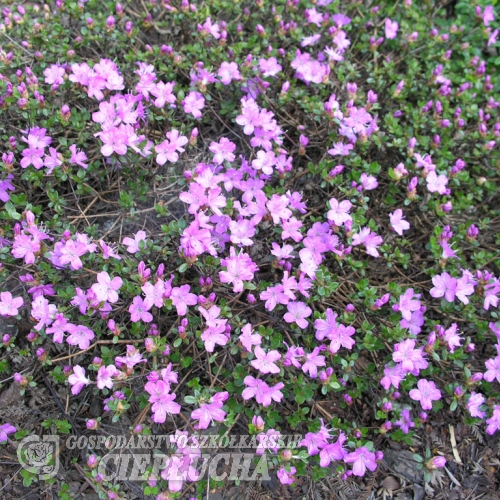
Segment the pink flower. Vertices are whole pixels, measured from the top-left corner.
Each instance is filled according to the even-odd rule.
[[[319,355],[320,351],[320,347],[315,347],[313,351],[306,355],[306,362],[302,365],[302,369],[304,373],[309,373],[310,378],[317,378],[318,368],[326,365],[325,360],[325,356]]]
[[[203,429],[207,429],[210,424],[214,421],[219,422],[223,422],[226,416],[226,412],[222,410],[223,404],[228,398],[228,392],[220,392],[213,396],[210,403],[201,405],[199,409],[195,410],[191,413],[191,418],[194,420],[199,420],[198,424],[194,425],[194,428],[198,430]]]
[[[237,255],[233,246],[230,249],[230,257],[225,259],[221,259],[221,265],[226,267],[226,271],[219,271],[220,282],[225,283],[233,284],[233,293],[240,293],[243,289],[244,285],[243,280],[248,281],[254,279],[254,273],[258,271],[259,269],[255,263],[253,262],[248,254],[241,251]]]
[[[284,384],[281,382],[272,387],[268,386],[268,384],[261,380],[248,375],[244,380],[245,385],[247,386],[242,393],[243,400],[247,400],[255,396],[256,401],[266,407],[270,405],[272,401],[281,402],[283,395],[280,390],[280,389],[284,388]]]
[[[415,423],[411,420],[410,413],[411,412],[407,409],[403,409],[401,412],[401,417],[397,422],[396,420],[395,425],[399,426],[403,432],[404,434],[408,434],[410,429],[415,427]]]
[[[205,100],[202,94],[198,92],[191,91],[188,95],[182,102],[184,109],[185,113],[191,113],[194,118],[199,118],[202,116],[201,109],[203,109],[205,105]]]
[[[365,174],[367,173],[362,173],[361,177],[360,178],[360,182],[365,190],[372,190],[378,187],[378,182],[376,178],[373,176]]]
[[[151,306],[148,307],[141,297],[135,296],[132,303],[129,308],[129,311],[131,315],[131,321],[135,323],[136,322],[142,321],[146,323],[150,323],[153,319],[153,315],[147,311]]]
[[[155,86],[151,91],[152,95],[156,97],[154,104],[155,106],[160,108],[164,107],[166,103],[169,103],[171,108],[175,108],[176,97],[173,94],[173,89],[176,82],[170,82],[166,83],[162,82],[157,82]]]
[[[117,291],[119,290],[123,283],[122,279],[120,277],[116,277],[112,279],[107,272],[103,271],[97,275],[97,279],[98,283],[92,285],[91,290],[95,293],[98,300],[102,302],[108,301],[111,303],[116,303],[119,298]]]
[[[283,485],[293,484],[295,480],[294,474],[297,472],[295,467],[291,466],[290,466],[288,472],[285,468],[285,466],[282,466],[276,473],[278,478]]]
[[[309,317],[312,313],[312,309],[303,302],[289,302],[287,305],[288,312],[284,315],[284,319],[287,323],[291,323],[295,322],[299,327],[303,329],[307,328],[308,324],[307,320],[305,318]]]
[[[163,305],[164,301],[165,285],[164,280],[159,279],[154,285],[149,282],[145,283],[141,288],[145,295],[144,306],[147,311],[154,305],[160,309]]]
[[[84,386],[88,385],[91,381],[85,376],[85,372],[84,368],[76,364],[73,368],[73,373],[68,378],[68,383],[72,386],[71,391],[74,396],[80,393]]]
[[[492,416],[488,419],[487,418],[486,422],[488,425],[486,431],[489,435],[493,435],[494,433],[500,429],[500,405],[498,405],[494,407]]]
[[[456,294],[457,283],[457,279],[450,276],[448,273],[445,272],[440,275],[436,275],[432,278],[432,282],[434,286],[430,291],[430,295],[435,298],[443,297],[444,296],[448,302],[453,302]]]
[[[231,232],[230,241],[236,245],[245,246],[250,246],[253,244],[253,240],[251,239],[255,234],[256,230],[254,225],[247,219],[243,219],[236,221],[232,220],[229,224],[229,228]]]
[[[392,22],[390,18],[386,18],[385,21],[385,37],[388,39],[393,39],[397,37],[397,34],[399,27],[398,23],[396,21]]]
[[[352,241],[352,246],[357,246],[361,244],[364,244],[368,254],[374,257],[379,257],[379,254],[377,248],[379,245],[383,243],[383,239],[375,233],[371,231],[371,229],[367,227],[361,229],[361,231],[353,236]]]
[[[274,76],[282,70],[282,66],[280,65],[275,57],[272,57],[268,59],[260,58],[259,61],[259,65],[261,72],[264,77]]]
[[[55,318],[57,311],[57,306],[53,304],[49,304],[48,300],[44,296],[40,295],[31,303],[31,316],[39,321],[35,327],[34,326],[35,330],[40,331],[44,326],[48,326],[52,323]]]
[[[190,285],[187,284],[180,287],[176,287],[172,288],[171,296],[172,304],[176,307],[178,315],[182,316],[186,315],[188,305],[192,306],[198,304],[198,299],[196,295],[190,292]]]
[[[418,389],[413,389],[408,393],[412,399],[416,401],[420,401],[421,405],[424,410],[432,410],[432,401],[441,399],[441,393],[436,387],[435,383],[431,381],[424,379],[420,379],[417,384]]]
[[[263,338],[258,333],[252,334],[252,326],[249,322],[241,329],[241,333],[239,337],[239,340],[248,352],[252,352],[252,348],[255,344],[257,346],[261,344]]]
[[[65,68],[62,66],[53,63],[50,67],[44,70],[45,79],[45,83],[55,85],[59,85],[64,83]]]
[[[402,236],[404,231],[410,229],[410,224],[402,218],[404,217],[402,209],[396,209],[394,212],[389,214],[390,218],[390,222],[392,227],[396,233]]]
[[[110,128],[94,134],[99,137],[103,143],[100,151],[103,156],[108,157],[115,153],[119,155],[125,155],[127,152],[127,146],[128,138],[126,133],[123,128],[114,127],[110,127]]]
[[[97,376],[97,387],[101,390],[105,388],[112,389],[113,387],[113,382],[112,378],[120,373],[113,364],[106,366],[101,366],[98,371]]]
[[[406,290],[404,294],[400,296],[399,305],[399,311],[402,314],[403,318],[410,322],[411,319],[411,313],[420,310],[421,304],[419,300],[421,294],[415,294],[413,289],[411,288]]]
[[[431,470],[444,467],[445,466],[447,461],[445,457],[441,456],[436,456],[432,458],[426,463],[426,467]]]
[[[444,336],[444,340],[448,345],[448,349],[449,349],[451,353],[453,353],[455,349],[455,347],[460,347],[461,339],[458,334],[457,331],[457,324],[453,323],[450,328],[448,328],[445,332]]]
[[[10,200],[10,195],[7,191],[13,191],[16,189],[15,188],[10,181],[15,178],[12,174],[8,174],[5,179],[1,180],[0,181],[0,201],[4,202],[5,203]]]
[[[72,154],[70,158],[70,163],[79,165],[80,166],[85,169],[89,168],[88,167],[88,164],[84,163],[87,159],[86,153],[79,150],[77,150],[76,144],[72,144],[69,148],[69,149]]]
[[[152,418],[155,423],[164,423],[166,419],[166,414],[177,414],[181,411],[181,406],[173,401],[177,398],[175,394],[169,394],[170,387],[168,383],[161,380],[154,382],[148,382],[143,389],[151,395],[149,401],[152,405],[153,416]]]
[[[264,374],[271,373],[276,374],[280,372],[279,367],[274,363],[282,358],[278,351],[274,350],[270,351],[267,353],[259,346],[257,346],[254,351],[256,359],[251,361],[251,365],[262,373]]]
[[[135,365],[148,360],[142,358],[142,356],[138,349],[136,349],[133,345],[129,344],[126,347],[126,356],[118,356],[115,358],[115,362],[118,367],[125,365],[128,373],[132,373],[132,370]]]
[[[188,138],[185,136],[181,136],[178,130],[174,129],[166,133],[167,140],[163,141],[159,146],[155,146],[155,150],[158,154],[156,160],[159,165],[163,165],[167,160],[173,163],[177,162],[179,158],[179,153],[183,153],[185,150],[182,146],[188,143]]]
[[[210,143],[209,150],[214,153],[213,162],[217,165],[221,165],[224,161],[233,162],[236,156],[232,153],[236,150],[236,145],[228,139],[223,136],[218,143],[214,142]]]
[[[0,444],[3,444],[7,442],[8,438],[8,434],[12,434],[12,433],[16,432],[16,428],[12,425],[10,423],[6,423],[1,425],[0,426]]]
[[[223,61],[218,71],[218,75],[221,82],[225,85],[229,85],[232,80],[241,80],[241,75],[238,69],[238,64],[235,62],[230,62],[230,63]]]
[[[391,385],[397,389],[399,388],[399,385],[404,378],[407,372],[402,366],[401,364],[397,364],[396,366],[392,367],[386,366],[384,369],[384,376],[381,380],[381,385],[388,391]]]
[[[347,454],[346,450],[342,447],[347,440],[347,436],[342,432],[340,432],[337,441],[333,443],[327,443],[326,441],[321,445],[320,458],[320,467],[328,467],[332,461],[339,461],[344,459]]]
[[[334,197],[330,201],[330,209],[326,215],[327,219],[333,221],[337,227],[343,226],[344,222],[351,221],[352,217],[349,215],[349,211],[352,207],[352,203],[348,200],[344,200],[339,203]]]
[[[484,379],[489,382],[493,382],[496,379],[500,384],[500,354],[492,359],[488,359],[485,363],[487,370],[484,375]],[[500,351],[500,347],[497,343],[497,350]]]
[[[353,464],[353,468],[352,471],[355,476],[364,476],[367,468],[371,471],[375,471],[377,467],[375,453],[371,452],[365,446],[357,448],[354,452],[350,453],[344,458],[344,462]]]
[[[266,206],[270,213],[273,219],[274,224],[280,224],[282,220],[287,220],[292,216],[292,211],[288,208],[289,200],[285,195],[281,195],[273,194],[270,200],[266,202]]]
[[[446,186],[448,183],[448,178],[443,174],[437,175],[435,171],[432,171],[428,173],[426,178],[428,190],[431,192],[437,192],[440,194],[445,194],[446,190]]]
[[[414,339],[407,339],[395,345],[395,351],[392,356],[393,361],[397,363],[401,363],[402,368],[409,373],[415,369],[415,363],[418,363],[422,358],[422,352],[414,347],[416,342]]]
[[[70,334],[67,338],[66,342],[71,345],[78,345],[79,349],[84,350],[90,346],[90,342],[95,336],[94,332],[89,328],[83,325],[75,325],[69,330]]]
[[[122,242],[122,243],[128,247],[127,250],[128,252],[133,254],[137,253],[140,249],[139,246],[139,242],[141,241],[145,241],[146,239],[146,233],[143,231],[139,231],[134,235],[134,239],[133,239],[129,237],[125,237]]]
[[[483,15],[483,21],[485,26],[488,26],[490,21],[494,21],[495,19],[494,7],[490,5],[485,7]]]
[[[0,292],[0,315],[5,317],[12,316],[16,316],[18,313],[18,309],[24,305],[24,298],[20,297],[13,298],[11,292]]]
[[[335,143],[332,149],[328,150],[328,153],[333,156],[341,155],[342,156],[347,156],[351,153],[349,152],[355,147],[351,144]]]
[[[472,417],[475,417],[483,419],[486,414],[485,412],[480,410],[480,406],[486,401],[483,395],[479,393],[473,391],[470,396],[467,402],[467,408],[470,413]]]

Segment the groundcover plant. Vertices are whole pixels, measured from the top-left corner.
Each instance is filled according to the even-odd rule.
[[[304,481],[328,480],[386,494],[384,455],[395,444],[411,453],[429,497],[445,482],[458,490],[457,468],[464,465],[467,441],[487,442],[496,454],[500,424],[500,293],[499,98],[496,1],[307,1],[151,0],[122,2],[57,0],[46,3],[6,1],[0,22],[0,328],[0,441],[2,453],[17,465],[0,489],[7,496],[16,482],[39,489],[40,498],[74,498],[68,479],[74,473],[100,498],[201,498],[227,485],[227,478],[200,476],[201,434],[253,437],[255,463],[263,457],[285,492],[311,499]],[[147,462],[138,481],[112,479],[103,463],[108,449],[55,449],[43,465],[59,468],[52,478],[28,467],[20,445],[28,436],[60,436],[170,436],[172,444],[160,469]],[[283,438],[300,434],[293,447]]]

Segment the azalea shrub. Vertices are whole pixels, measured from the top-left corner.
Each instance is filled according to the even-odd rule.
[[[0,25],[0,200],[1,324],[14,330],[3,334],[0,365],[3,387],[13,383],[25,396],[47,386],[58,403],[58,422],[44,421],[36,428],[62,434],[127,428],[132,435],[167,434],[193,440],[199,433],[255,435],[258,455],[267,454],[281,483],[293,486],[299,476],[340,478],[349,482],[377,472],[389,439],[411,447],[414,435],[429,424],[455,420],[491,436],[500,429],[500,322],[498,314],[500,283],[499,135],[498,26],[496,7],[482,1],[434,2],[356,2],[337,0],[256,2],[151,0],[131,2],[57,0],[48,4],[7,2]],[[169,480],[168,471],[202,452],[193,446],[178,446],[160,477],[145,473],[142,491],[160,498],[201,495],[215,483]],[[101,498],[126,498],[127,490],[96,472],[101,455],[90,452],[82,466]],[[0,443],[7,447],[34,431],[13,420],[0,425]],[[428,473],[447,464],[443,451],[419,458]],[[279,437],[299,433],[304,437],[294,449],[279,446]],[[90,419],[84,401],[98,400],[102,416]],[[24,472],[25,485],[35,479]]]

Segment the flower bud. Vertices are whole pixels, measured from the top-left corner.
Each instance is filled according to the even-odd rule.
[[[97,420],[93,419],[89,419],[86,423],[86,428],[89,430],[97,430],[99,426],[99,422]]]

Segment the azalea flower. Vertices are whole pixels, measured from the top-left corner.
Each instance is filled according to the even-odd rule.
[[[289,471],[286,470],[284,465],[276,473],[278,478],[283,485],[293,484],[295,480],[294,474],[297,472],[295,467],[291,466],[290,465]]]
[[[13,298],[11,292],[0,292],[0,315],[6,317],[11,316],[15,316],[19,313],[18,309],[24,305],[24,299],[21,297],[17,297]]]
[[[303,302],[289,302],[287,305],[288,312],[284,315],[284,319],[287,323],[291,323],[295,322],[299,327],[303,329],[307,328],[308,324],[307,320],[305,318],[309,317],[312,313],[312,309]]]
[[[483,419],[486,414],[485,412],[480,410],[480,406],[485,402],[485,398],[482,394],[472,391],[470,396],[467,402],[467,408],[470,413],[472,417],[475,417]]]
[[[127,245],[127,251],[132,254],[136,253],[140,250],[139,247],[139,242],[141,241],[145,241],[146,239],[146,233],[143,231],[139,231],[135,234],[133,239],[129,237],[125,237],[122,242],[125,245]]]
[[[500,345],[497,343],[497,350],[499,353],[495,358],[489,359],[485,362],[485,367],[486,365],[487,370],[484,375],[484,379],[489,382],[493,382],[496,379],[500,384]]]
[[[221,265],[227,268],[225,269],[227,270],[219,272],[219,278],[222,283],[226,283],[233,284],[233,292],[236,293],[243,291],[244,284],[243,281],[248,281],[253,279],[254,275],[259,269],[247,253],[240,251],[237,255],[233,246],[230,249],[230,257],[225,259],[221,259]]]
[[[352,217],[348,214],[353,204],[348,200],[344,200],[340,202],[334,198],[329,200],[330,209],[327,213],[327,218],[335,223],[335,225],[340,227],[347,221],[352,221]]]
[[[176,307],[178,316],[185,316],[187,312],[187,306],[193,306],[198,303],[198,299],[196,295],[190,292],[190,285],[187,284],[180,287],[173,287],[170,297],[172,304]]]
[[[199,409],[194,410],[191,414],[191,419],[200,421],[193,427],[198,430],[205,429],[214,421],[219,422],[223,422],[227,413],[222,410],[223,404],[228,398],[229,396],[228,392],[221,392],[214,395],[211,399],[210,403],[202,404]]]
[[[486,431],[489,435],[493,435],[494,433],[500,429],[500,405],[496,405],[493,410],[493,414],[490,418],[485,421],[488,425]]]
[[[410,429],[415,427],[415,423],[411,420],[410,413],[411,412],[407,409],[403,409],[401,412],[401,416],[399,420],[395,422],[395,425],[399,426],[404,433],[404,434],[408,434]]]
[[[318,368],[326,365],[325,360],[325,356],[319,355],[320,351],[320,347],[315,347],[313,351],[305,356],[307,361],[302,365],[302,369],[304,373],[309,373],[310,378],[317,378]]]
[[[249,322],[241,329],[241,333],[239,337],[239,340],[248,352],[252,352],[252,347],[255,345],[260,345],[262,341],[262,337],[258,333],[252,334],[252,326]]]
[[[85,369],[78,365],[73,366],[73,373],[68,378],[68,383],[72,386],[71,391],[73,395],[77,395],[80,393],[84,386],[89,385],[90,381],[85,375]]]
[[[427,187],[430,192],[437,192],[442,195],[446,193],[446,186],[448,183],[448,178],[443,174],[437,175],[435,171],[432,171],[427,174],[426,180],[427,182]]]
[[[432,401],[441,399],[441,393],[436,387],[435,383],[431,381],[424,379],[420,379],[417,384],[418,389],[413,389],[408,393],[412,399],[416,401],[420,401],[421,405],[424,410],[432,410]]]
[[[385,21],[385,35],[387,39],[393,39],[397,37],[397,34],[399,27],[398,23],[396,21],[392,21],[390,18],[386,18]]]
[[[112,378],[120,373],[113,364],[106,366],[101,366],[98,371],[97,376],[97,387],[101,390],[105,388],[112,389],[113,387],[113,382]]]
[[[119,298],[117,291],[122,287],[123,281],[120,277],[114,277],[112,280],[107,272],[103,271],[103,272],[98,273],[97,278],[98,283],[92,285],[91,290],[96,294],[97,300],[103,302],[108,301],[111,303],[116,303]]]
[[[5,423],[5,424],[0,425],[0,444],[3,444],[7,442],[8,438],[8,434],[11,434],[17,431],[17,430],[14,426],[9,423]]]
[[[71,345],[78,345],[79,349],[84,350],[90,346],[90,342],[95,336],[94,332],[89,328],[83,325],[72,325],[72,328],[68,330],[70,333],[66,340],[67,343]]]
[[[203,109],[205,105],[205,100],[202,94],[198,92],[191,91],[182,102],[183,107],[185,113],[191,113],[194,118],[200,118],[202,115],[201,109]]]
[[[392,227],[396,233],[402,236],[404,231],[410,229],[410,224],[402,218],[404,217],[402,209],[396,209],[394,212],[389,214],[390,218],[390,222]]]
[[[260,346],[257,346],[254,351],[256,359],[251,361],[251,365],[262,373],[264,374],[271,373],[276,374],[280,372],[279,367],[274,363],[282,358],[278,351],[272,350],[266,353]]]
[[[375,471],[377,467],[375,453],[371,452],[365,446],[357,448],[354,452],[350,453],[344,458],[344,462],[353,464],[353,468],[352,471],[355,476],[364,476],[367,468],[371,471]]]

